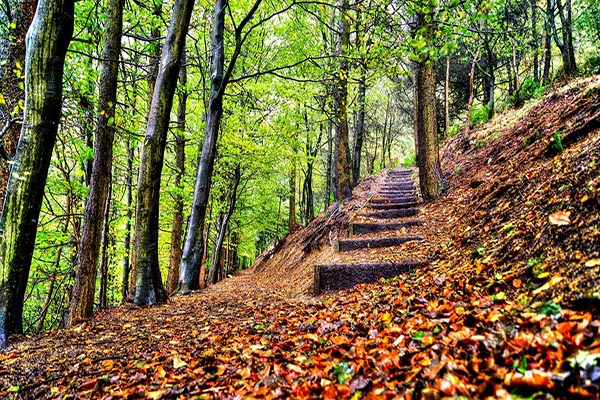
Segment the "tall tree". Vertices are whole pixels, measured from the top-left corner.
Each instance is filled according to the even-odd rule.
[[[117,101],[117,84],[121,43],[124,0],[107,0],[107,20],[103,46],[99,88],[97,121],[94,142],[94,154],[89,192],[85,205],[84,220],[82,228],[76,274],[71,299],[68,324],[72,325],[93,316],[93,310],[98,258],[102,240],[103,225],[111,177],[113,152],[113,145],[116,128],[115,121],[115,109]]]
[[[74,0],[41,0],[27,35],[27,47],[25,63],[25,104],[24,121],[16,154],[12,167],[0,223],[0,346],[5,346],[8,335],[22,332],[22,316],[24,296],[30,268],[37,229],[37,223],[43,198],[45,185],[61,114],[63,76],[65,55],[73,33],[74,13]]]
[[[442,192],[444,185],[439,158],[437,127],[436,82],[435,61],[431,56],[429,51],[421,51],[417,56],[418,60],[416,64],[416,97],[415,101],[416,113],[417,155],[417,160],[421,193],[425,201],[429,201],[438,197]],[[435,29],[433,14],[433,4],[427,4],[431,6],[417,12],[416,35],[422,35],[422,39],[431,46],[433,42]]]
[[[340,11],[337,30],[338,34],[338,47],[337,51],[338,61],[338,68],[333,90],[336,116],[335,129],[334,172],[334,194],[337,202],[341,202],[347,199],[352,195],[351,170],[351,166],[349,145],[348,112],[348,76],[349,72],[348,49],[350,41],[349,18],[349,0],[341,0],[339,5]]]
[[[162,58],[150,109],[145,137],[141,156],[136,208],[136,218],[134,234],[134,255],[135,289],[134,305],[149,305],[165,301],[166,293],[163,287],[158,258],[159,208],[161,177],[170,115],[187,33],[195,0],[176,0],[170,25],[162,52]]]
[[[184,217],[183,212],[184,207],[182,185],[185,172],[185,138],[187,101],[189,94],[187,87],[187,68],[185,62],[181,67],[179,79],[180,81],[180,88],[178,92],[177,127],[175,142],[175,150],[176,166],[174,186],[175,186],[173,224],[171,234],[171,246],[170,263],[167,282],[167,292],[170,294],[176,292],[182,253],[182,241]]]
[[[25,42],[26,33],[34,16],[37,0],[24,0],[17,2],[5,1],[3,9],[4,15],[0,16],[0,26],[4,25],[6,29],[0,29],[0,51],[2,62],[0,66],[0,204],[0,212],[2,206],[9,175],[9,159],[14,155],[20,132],[22,117],[22,111],[19,105],[24,99],[22,66],[24,62],[26,49]],[[16,3],[15,7],[11,6]]]
[[[204,254],[203,231],[210,191],[210,187],[217,147],[217,142],[223,111],[223,98],[237,61],[241,53],[242,47],[247,39],[252,27],[247,32],[243,31],[251,21],[263,0],[255,0],[245,17],[236,25],[234,33],[235,39],[235,45],[227,69],[225,69],[225,17],[229,4],[229,0],[215,0],[214,19],[212,43],[212,67],[210,87],[210,93],[205,132],[200,161],[197,168],[193,199],[189,225],[184,245],[179,281],[180,293],[185,294],[199,287],[199,280],[200,268]]]

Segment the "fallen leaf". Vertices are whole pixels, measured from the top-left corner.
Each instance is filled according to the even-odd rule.
[[[586,262],[585,265],[585,266],[589,268],[593,267],[600,266],[600,259],[596,258],[595,259],[591,259]]]
[[[174,369],[178,369],[183,367],[187,367],[188,365],[187,363],[180,358],[178,357],[174,357],[173,360],[173,367]]]
[[[549,221],[552,225],[556,225],[561,226],[568,225],[571,223],[570,219],[570,215],[571,213],[567,211],[567,212],[560,210],[558,210],[553,213],[549,215]]]

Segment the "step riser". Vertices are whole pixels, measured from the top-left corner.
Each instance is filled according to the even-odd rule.
[[[391,210],[402,209],[411,208],[417,206],[417,203],[413,201],[413,202],[388,203],[378,204],[368,204],[367,207],[371,209],[382,210]]]
[[[375,218],[380,218],[384,219],[387,218],[398,218],[403,217],[414,216],[418,213],[416,209],[405,209],[403,210],[395,210],[387,211],[369,212],[361,214],[361,216]]]
[[[325,265],[315,266],[314,292],[317,294],[327,290],[341,290],[348,289],[359,283],[370,283],[378,281],[381,278],[389,279],[423,266],[423,264],[411,262],[403,263],[374,264],[352,265],[345,264],[339,265]]]
[[[419,221],[409,221],[401,223],[366,223],[350,224],[350,231],[352,235],[357,235],[373,233],[384,232],[388,232],[400,230],[405,228],[409,228],[413,226],[417,226],[423,224]]]
[[[413,203],[418,204],[418,199],[415,197],[378,197],[376,198],[372,198],[369,202],[369,204],[396,204]]]
[[[334,243],[334,250],[341,252],[363,249],[370,249],[387,247],[398,246],[408,242],[418,241],[424,238],[420,236],[411,236],[407,237],[388,238],[376,239],[355,239],[339,240]]]

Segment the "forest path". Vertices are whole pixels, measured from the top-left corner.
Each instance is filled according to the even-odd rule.
[[[411,242],[423,240],[423,236],[407,234],[411,226],[419,225],[419,220],[414,218],[418,215],[419,198],[412,179],[410,169],[396,169],[388,172],[373,196],[369,197],[363,207],[350,218],[349,225],[350,238],[335,238],[333,245],[335,252],[349,252],[360,250],[367,257],[356,257],[357,261],[353,260],[349,263],[323,264],[315,266],[315,273],[314,292],[319,293],[324,290],[332,290],[347,289],[359,283],[367,283],[374,282],[381,278],[391,278],[418,267],[420,263],[413,261],[409,252],[398,251],[399,260],[379,261],[374,260],[370,255],[376,253],[384,247],[393,252],[396,247]]]

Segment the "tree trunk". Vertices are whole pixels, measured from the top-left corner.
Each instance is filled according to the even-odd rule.
[[[336,115],[336,124],[334,160],[334,193],[336,201],[340,203],[351,197],[352,193],[351,176],[351,169],[349,145],[349,135],[347,115],[348,80],[349,64],[347,56],[350,38],[348,18],[349,4],[349,0],[340,0],[340,10],[341,14],[338,23],[338,52],[339,61],[337,79],[334,89],[334,96]]]
[[[441,141],[448,137],[449,137],[450,123],[450,88],[449,90],[450,82],[450,56],[448,53],[446,56],[446,72],[444,94],[444,103],[445,105],[444,110],[445,114],[444,125],[444,131],[441,136]]]
[[[561,48],[561,55],[563,55],[563,62],[567,59],[567,63],[564,65],[565,75],[571,75],[575,74],[577,70],[574,49],[572,29],[572,13],[571,0],[565,0],[565,4],[563,6],[562,0],[556,0],[562,27],[561,31],[562,35],[562,42],[565,49]]]
[[[19,106],[19,102],[24,100],[25,94],[22,84],[23,83],[22,70],[18,65],[24,65],[25,54],[26,50],[25,41],[26,34],[34,15],[38,0],[22,0],[17,3],[15,10],[6,9],[7,17],[10,22],[14,23],[15,29],[7,30],[7,37],[0,39],[0,54],[3,54],[0,66],[0,97],[4,101],[0,101],[0,128],[3,133],[0,137],[0,212],[2,208],[9,176],[9,160],[14,156],[19,138],[21,128],[22,116]],[[13,114],[13,110],[18,110],[17,115]]]
[[[25,63],[25,105],[24,120],[16,153],[10,175],[0,223],[0,348],[5,346],[8,335],[22,332],[22,315],[24,298],[34,247],[38,221],[48,171],[61,115],[63,74],[65,55],[72,36],[74,16],[74,0],[41,0],[38,5],[35,16],[27,34],[27,49]]]
[[[366,65],[361,65],[361,74],[358,83],[358,106],[359,108],[357,113],[356,130],[352,161],[352,182],[353,186],[357,185],[360,178],[361,157],[364,138],[364,125],[365,119],[366,97],[366,92],[367,88],[366,83]]]
[[[89,192],[85,206],[84,219],[76,274],[70,307],[68,325],[74,325],[93,316],[94,299],[98,259],[102,238],[104,216],[107,206],[111,176],[114,135],[116,130],[115,119],[115,106],[117,102],[117,90],[119,59],[121,47],[123,0],[108,0],[107,8],[108,12],[107,23],[104,39],[100,76],[97,119],[97,129],[94,141],[94,155]]]
[[[224,39],[225,17],[229,5],[229,0],[216,0],[214,12],[212,66],[210,95],[205,132],[200,160],[198,164],[189,226],[185,241],[179,280],[180,293],[185,294],[199,287],[199,275],[204,253],[204,246],[202,232],[204,225],[217,146],[217,142],[221,119],[223,112],[223,97],[244,43],[247,36],[242,34],[245,27],[252,19],[263,0],[256,0],[251,8],[235,30],[235,47],[231,55],[229,64],[226,72],[224,67],[225,53],[225,43]]]
[[[544,28],[544,63],[542,79],[542,83],[546,86],[549,82],[550,73],[552,58],[551,49],[552,31],[552,27],[551,18],[553,18],[551,12],[551,0],[547,0],[547,13]]]
[[[481,48],[481,39],[478,43],[477,49],[472,62],[469,77],[469,97],[467,109],[467,114],[464,133],[466,138],[468,138],[468,133],[470,129],[470,123],[472,108],[474,100],[474,82],[475,70],[479,56]]]
[[[162,52],[161,64],[156,83],[149,115],[147,128],[141,156],[136,207],[136,219],[134,235],[134,256],[136,283],[134,305],[150,305],[166,301],[166,293],[163,287],[159,264],[158,249],[159,212],[161,176],[170,115],[188,28],[195,0],[177,0],[170,25]]]
[[[218,227],[217,236],[213,249],[210,267],[209,270],[209,282],[213,284],[217,283],[219,277],[217,273],[221,267],[222,263],[222,250],[229,221],[235,209],[237,198],[237,193],[241,177],[241,173],[240,164],[236,164],[230,194],[228,201],[228,207]]]
[[[288,226],[288,231],[292,231],[297,222],[296,221],[296,171],[295,160],[292,160],[293,164],[291,168],[289,182],[289,203]]]
[[[417,123],[418,148],[417,147],[420,187],[424,201],[431,201],[438,197],[444,189],[444,185],[439,158],[437,131],[436,98],[436,78],[433,60],[421,59],[417,64],[416,78],[417,90]],[[423,30],[425,38],[428,42],[432,43],[434,28],[423,13],[419,13],[417,17],[417,25],[419,30]]]
[[[327,154],[325,178],[324,203],[324,209],[327,209],[329,207],[331,200],[332,178],[332,170],[333,148],[333,123],[331,118],[328,118],[327,125]]]
[[[185,172],[185,140],[186,116],[188,92],[186,87],[187,83],[187,68],[183,63],[180,73],[180,85],[182,88],[178,94],[177,129],[175,146],[176,168],[176,172],[174,184],[176,188],[174,199],[174,209],[173,224],[171,234],[171,246],[170,263],[167,284],[167,293],[171,294],[176,291],[182,254],[182,241],[184,217],[183,214],[184,204],[183,202],[182,183]]]
[[[128,149],[127,156],[126,194],[126,217],[124,243],[123,272],[121,287],[122,302],[124,303],[130,300],[130,289],[129,291],[131,266],[130,261],[131,229],[132,211],[133,195],[132,197],[133,177],[133,165],[134,149],[128,137],[127,144]]]
[[[110,229],[109,221],[110,213],[110,206],[112,198],[112,181],[109,185],[103,219],[103,228],[101,244],[102,246],[102,252],[101,252],[99,269],[100,273],[98,296],[98,309],[104,309],[108,307],[108,280],[109,282],[108,262],[109,229]],[[112,177],[112,170],[109,176],[109,181]]]
[[[533,64],[534,72],[533,70],[534,81],[539,84],[540,80],[540,76],[539,69],[540,71],[539,60],[539,34],[537,28],[537,7],[536,0],[530,0],[529,4],[531,9],[531,28],[532,40],[531,45],[533,53]]]

